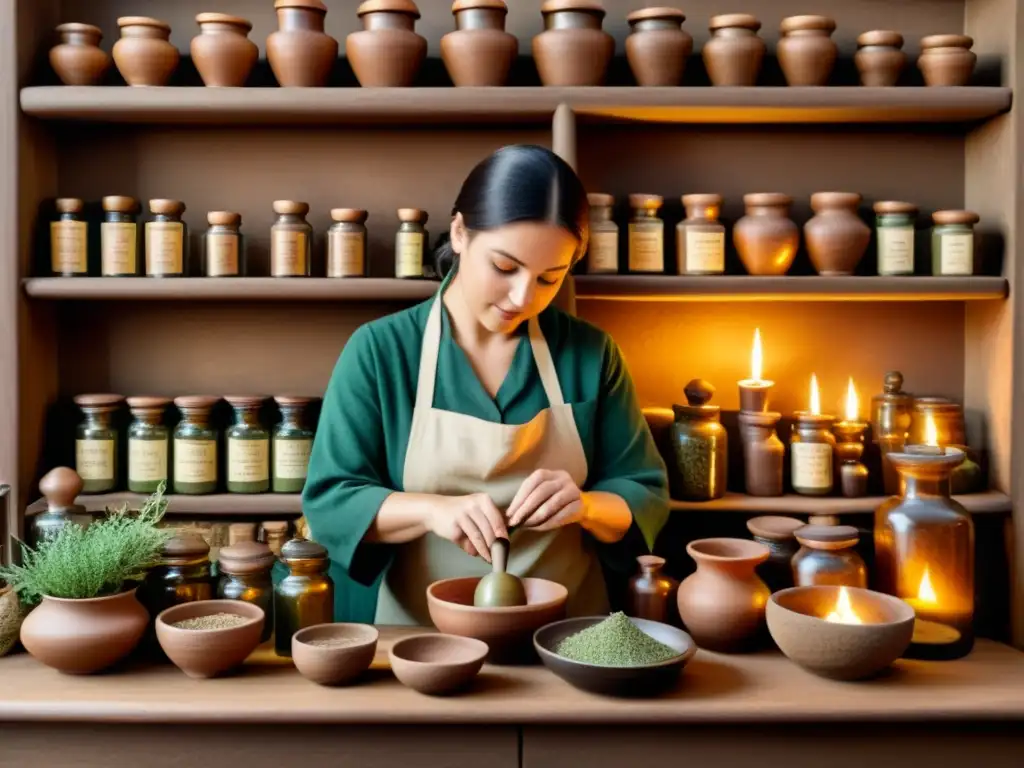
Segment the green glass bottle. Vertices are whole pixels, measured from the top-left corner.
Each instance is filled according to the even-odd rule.
[[[306,397],[284,396],[275,396],[274,400],[280,408],[283,421],[274,428],[272,447],[273,462],[272,481],[272,490],[276,493],[301,493],[305,483],[314,435],[314,430],[307,426],[307,409],[313,399]]]
[[[261,425],[260,410],[266,398],[259,396],[225,396],[225,400],[234,408],[235,423],[226,430],[227,457],[226,480],[228,493],[261,493],[270,490],[270,433]]]
[[[124,399],[120,394],[87,394],[74,397],[74,401],[81,409],[84,419],[76,428],[75,457],[75,468],[83,482],[82,493],[108,493],[116,489],[118,482],[119,435],[114,416]]]
[[[184,396],[175,398],[174,403],[181,412],[182,417],[174,432],[173,455],[173,489],[176,494],[198,495],[215,493],[218,485],[218,432],[210,423],[210,412],[220,398],[209,396]]]
[[[165,411],[172,401],[167,397],[134,396],[126,400],[134,419],[128,429],[128,458],[127,483],[129,492],[153,494],[161,482],[169,480],[169,431],[164,422]]]

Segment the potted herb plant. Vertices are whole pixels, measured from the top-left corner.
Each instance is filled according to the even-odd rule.
[[[140,643],[149,621],[149,614],[136,597],[136,589],[150,567],[154,565],[171,531],[158,527],[166,510],[165,486],[162,482],[155,493],[146,499],[138,513],[130,512],[126,503],[86,527],[68,524],[33,548],[22,545],[23,564],[0,567],[0,580],[5,580],[26,606],[35,606],[21,624],[20,638],[25,649],[41,663],[68,674],[85,674],[103,670],[127,656]]]

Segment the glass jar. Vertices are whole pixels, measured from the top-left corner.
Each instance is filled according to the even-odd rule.
[[[160,484],[169,480],[169,431],[164,422],[165,411],[171,402],[170,398],[143,396],[127,397],[127,404],[134,419],[128,427],[128,478],[127,483],[129,492],[153,494]]]
[[[859,532],[855,527],[843,525],[825,526],[807,525],[796,530],[795,537],[800,545],[799,552],[792,558],[792,578],[795,586],[844,586],[866,589],[868,585],[866,564],[856,550],[859,540]]]
[[[883,392],[872,397],[871,426],[872,441],[879,446],[882,468],[884,492],[887,496],[899,493],[899,476],[895,469],[887,459],[889,453],[902,451],[906,443],[912,419],[913,397],[902,391],[903,377],[899,371],[889,371],[884,375]]]
[[[84,419],[76,428],[75,459],[75,468],[83,482],[82,493],[104,493],[116,490],[118,479],[119,435],[114,416],[124,399],[120,394],[87,394],[75,396],[74,401],[81,409]]]
[[[588,193],[590,234],[586,259],[586,270],[588,274],[612,274],[619,272],[619,228],[613,218],[614,196],[602,193]]]
[[[765,411],[741,411],[737,415],[742,442],[744,465],[745,492],[750,496],[761,497],[782,496],[784,489],[784,465],[785,447],[777,435],[776,426],[781,417],[781,413]]]
[[[688,401],[688,405],[673,405],[675,420],[672,426],[672,441],[677,464],[680,474],[680,490],[683,500],[706,501],[722,497],[726,493],[728,449],[726,430],[720,422],[720,407],[707,404],[716,390],[710,383],[696,378],[687,384],[684,391]]]
[[[968,654],[974,645],[974,527],[970,515],[950,494],[951,473],[965,460],[965,453],[958,448],[910,445],[902,452],[890,454],[890,459],[902,477],[903,490],[900,496],[888,499],[876,509],[874,530],[875,566],[879,590],[903,599],[914,608],[916,615],[913,638],[905,657],[938,660],[959,658]]]
[[[725,272],[725,226],[718,221],[723,201],[722,195],[712,194],[689,194],[681,197],[686,213],[686,218],[678,224],[676,230],[677,252],[677,272],[682,275],[719,275]]]
[[[186,273],[186,266],[188,239],[187,228],[181,218],[186,206],[181,201],[162,199],[149,200],[150,210],[154,218],[145,224],[145,249],[146,275],[152,277],[183,277]]]
[[[270,489],[270,434],[260,422],[260,410],[266,398],[258,396],[225,396],[226,400],[234,410],[235,422],[226,431],[226,485],[228,493],[261,493]]]
[[[174,494],[198,495],[215,493],[218,486],[218,432],[210,423],[210,412],[220,399],[212,396],[181,396],[173,401],[180,411],[182,417],[174,432],[173,459],[173,482]]]
[[[313,429],[307,426],[306,413],[312,398],[289,396],[276,396],[274,399],[281,411],[282,421],[273,429],[272,457],[273,455],[272,490],[276,493],[301,493],[306,480],[314,435]]]
[[[308,277],[311,273],[311,261],[313,230],[305,218],[309,211],[309,204],[302,202],[279,200],[273,203],[273,210],[277,214],[277,218],[271,228],[271,276],[276,277]]]
[[[772,592],[794,586],[791,562],[799,549],[799,545],[794,535],[795,531],[804,527],[804,523],[796,518],[769,515],[756,517],[747,521],[746,525],[754,541],[765,546],[769,551],[769,558],[757,567],[758,576],[762,579]]]
[[[395,247],[395,276],[399,278],[424,278],[424,267],[427,238],[425,226],[428,216],[425,211],[413,208],[400,208],[397,212],[400,223],[396,236]]]
[[[657,215],[663,204],[663,198],[657,195],[645,194],[630,194],[629,199],[631,217],[628,226],[628,264],[630,272],[647,273],[663,273],[665,269],[664,248],[664,221]]]
[[[246,275],[246,263],[244,238],[240,232],[241,215],[235,212],[216,211],[207,213],[208,230],[204,235],[202,274],[207,277],[239,277]]]
[[[162,549],[159,563],[149,570],[142,588],[143,601],[153,618],[160,612],[175,605],[212,599],[214,590],[214,583],[209,555],[210,547],[207,541],[197,534],[182,532],[171,537]]]
[[[834,484],[834,460],[835,438],[830,429],[834,421],[833,416],[800,411],[795,413],[790,442],[791,462],[791,483],[795,493],[810,496],[825,496],[832,492]]]
[[[366,244],[367,230],[365,225],[368,215],[366,211],[359,209],[338,208],[331,210],[331,217],[334,222],[328,232],[327,278],[363,277],[367,274]]]
[[[70,467],[56,467],[45,474],[40,481],[39,489],[46,500],[47,506],[46,510],[26,518],[26,524],[29,546],[35,548],[44,540],[51,538],[67,524],[76,524],[86,528],[98,515],[89,513],[84,505],[76,503],[78,495],[82,492],[83,482],[80,476]]]
[[[314,542],[299,538],[288,541],[282,548],[281,556],[290,573],[275,586],[274,613],[276,626],[275,639],[275,649],[278,656],[290,657],[292,636],[301,629],[309,626],[334,622],[334,584],[328,572],[330,562],[325,548]]]
[[[60,198],[55,201],[58,219],[50,223],[51,257],[51,272],[53,276],[72,277],[88,275],[88,226],[83,215],[85,201],[75,198]]]
[[[944,446],[962,446],[966,444],[964,415],[961,404],[947,398],[939,397],[913,397],[912,402],[910,423],[907,443],[912,445],[929,444]]]
[[[139,203],[135,198],[124,196],[107,196],[102,199],[103,219],[100,229],[101,237],[101,276],[138,276],[139,266],[137,254],[139,237],[138,230],[138,219]]]
[[[272,583],[271,571],[276,558],[267,545],[252,541],[242,541],[221,549],[219,553],[217,595],[219,599],[241,600],[258,606],[263,609],[265,616],[261,642],[269,640],[273,632],[273,619],[274,587]]]
[[[936,276],[966,276],[973,275],[975,271],[975,240],[974,225],[981,219],[977,213],[963,210],[946,210],[933,212],[932,217],[934,223],[931,240],[932,250],[932,273]]]
[[[881,201],[874,204],[873,209],[876,215],[877,273],[884,276],[913,275],[915,270],[915,222],[918,208],[911,203],[895,201]]]
[[[284,544],[288,541],[289,525],[288,521],[266,521],[261,526],[261,538],[262,542],[267,544],[276,557],[280,558]]]
[[[665,562],[664,558],[652,555],[642,555],[636,558],[640,569],[629,581],[627,591],[627,616],[665,623],[674,623],[674,607],[678,582],[662,572]]]

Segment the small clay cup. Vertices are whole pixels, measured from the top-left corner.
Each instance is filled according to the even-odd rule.
[[[541,8],[545,29],[532,39],[532,51],[541,82],[546,86],[598,86],[603,84],[615,49],[615,39],[601,28],[606,11],[598,0],[546,0]]]
[[[306,679],[324,686],[344,685],[352,682],[368,669],[375,656],[379,635],[378,629],[372,625],[352,623],[326,623],[305,627],[292,636],[292,659],[297,669]],[[333,641],[346,643],[334,646],[315,643]]]
[[[964,86],[968,85],[977,61],[977,55],[971,50],[974,41],[969,35],[943,34],[924,37],[920,43],[921,53],[918,59],[918,65],[927,86]]]
[[[788,216],[792,200],[790,196],[779,193],[754,193],[743,196],[747,213],[735,223],[733,230],[733,241],[745,269],[752,275],[778,276],[787,274],[795,258],[800,240],[800,230]]]
[[[156,635],[160,646],[170,660],[190,678],[210,678],[227,672],[241,665],[259,644],[265,618],[264,610],[253,603],[237,600],[207,600],[180,604],[161,611],[155,619]],[[217,629],[186,629],[173,626],[177,622],[218,613],[227,613],[242,616],[247,621],[235,626]]]
[[[397,679],[405,685],[421,693],[429,695],[443,695],[455,692],[467,686],[480,671],[489,652],[486,642],[467,637],[439,634],[422,634],[401,639],[392,645],[388,654],[391,667]]]
[[[754,16],[740,13],[713,16],[708,24],[712,35],[702,48],[702,57],[710,80],[713,86],[752,86],[756,85],[766,51],[765,42],[757,35],[762,23]]]
[[[811,195],[811,207],[816,213],[804,226],[804,238],[811,262],[819,275],[852,275],[870,243],[871,228],[858,217],[857,207],[861,201],[860,194],[847,192],[820,192]]]
[[[268,36],[266,43],[267,60],[276,79],[282,87],[321,87],[326,86],[338,55],[338,42],[324,31],[327,8],[321,0],[274,0],[279,28]]]
[[[195,18],[201,32],[191,40],[190,49],[193,61],[206,87],[241,87],[245,85],[251,71],[259,56],[258,46],[246,37],[252,28],[251,22],[243,18],[220,13],[201,13]]]
[[[891,87],[896,85],[906,65],[907,56],[902,50],[905,40],[899,32],[885,30],[874,30],[863,33],[857,38],[858,50],[853,58],[859,73],[861,84],[867,87]]]
[[[111,64],[111,57],[98,46],[103,36],[100,28],[89,24],[79,23],[66,23],[55,27],[61,42],[49,50],[49,62],[64,85],[98,85]]]
[[[358,7],[357,14],[365,28],[346,36],[346,55],[361,87],[411,87],[427,53],[427,40],[415,31],[415,21],[421,17],[418,8],[412,0],[367,0]]]
[[[120,17],[117,21],[122,36],[113,44],[112,55],[117,68],[129,86],[166,86],[179,63],[180,55],[176,47],[169,41],[171,26],[165,22],[149,17],[132,16]]]
[[[678,86],[682,81],[688,59],[692,52],[693,44],[692,36],[680,27],[687,17],[681,10],[664,7],[651,7],[632,12],[627,17],[631,30],[625,41],[627,59],[638,85],[643,86]]]
[[[777,45],[777,57],[788,86],[826,86],[833,71],[837,55],[837,47],[831,36],[836,27],[835,21],[829,17],[816,15],[798,15],[783,19],[780,26],[781,37]]]
[[[518,53],[518,39],[504,30],[508,9],[504,0],[456,0],[451,7],[457,29],[444,35],[440,43],[441,56],[453,84],[457,87],[485,86],[504,86],[507,80],[513,63]]]

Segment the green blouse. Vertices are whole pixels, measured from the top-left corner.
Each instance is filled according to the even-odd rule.
[[[373,621],[379,582],[390,561],[392,546],[361,542],[387,495],[403,489],[403,470],[417,385],[421,343],[432,298],[408,309],[367,323],[355,331],[341,353],[326,391],[303,494],[303,510],[312,536],[329,550],[337,596],[335,621]],[[588,464],[588,477],[582,490],[610,492],[624,498],[634,516],[633,526],[622,542],[596,545],[608,578],[627,579],[635,567],[635,556],[651,549],[669,514],[667,472],[638,403],[634,386],[619,348],[605,332],[552,306],[539,315],[539,324],[552,354],[565,399],[571,405]],[[444,309],[433,406],[494,422],[516,424],[527,422],[548,405],[523,322],[519,332],[521,338],[507,376],[494,399],[484,389],[463,350],[453,341],[449,315]]]

